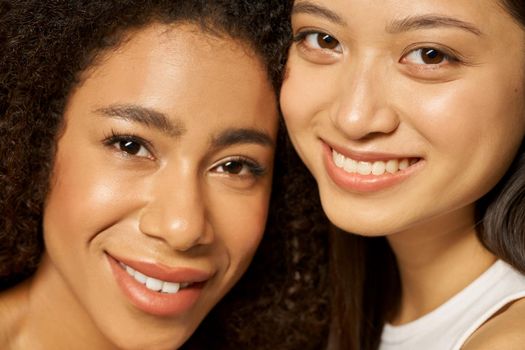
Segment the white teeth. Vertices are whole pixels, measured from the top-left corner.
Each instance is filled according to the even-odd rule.
[[[165,293],[177,293],[181,287],[181,284],[177,283],[168,282],[164,282],[161,290]]]
[[[146,282],[146,287],[151,290],[156,291],[160,291],[163,287],[163,281],[149,277],[147,277]]]
[[[372,171],[372,164],[368,162],[364,162],[360,161],[357,165],[357,173],[361,174],[362,175],[369,175]]]
[[[393,174],[399,171],[406,169],[410,166],[418,162],[418,159],[410,159],[406,158],[400,159],[393,159],[386,161],[377,161],[373,162],[357,161],[346,157],[332,149],[333,162],[336,166],[343,169],[349,173],[357,173],[361,175],[368,175],[372,174],[378,176],[387,173]]]
[[[143,284],[145,284],[147,280],[147,276],[137,271],[136,270],[133,277],[139,282]]]
[[[375,175],[380,175],[384,174],[386,167],[386,166],[385,162],[381,161],[377,161],[373,163],[372,168],[372,174]]]
[[[342,154],[338,154],[334,149],[333,153],[334,161],[337,167],[342,168],[344,165],[345,158]]]
[[[345,157],[341,155],[344,159],[344,167],[343,167],[346,172],[350,172],[355,173],[357,170],[358,166],[356,161],[352,159],[348,158],[345,158]]]
[[[386,164],[386,170],[388,173],[392,173],[392,174],[398,171],[399,167],[398,162],[398,160],[389,160]]]
[[[176,294],[179,290],[188,286],[192,283],[188,282],[178,283],[164,281],[147,276],[122,263],[120,263],[127,273],[140,283],[145,285],[149,289],[153,291],[166,293],[171,294]]]

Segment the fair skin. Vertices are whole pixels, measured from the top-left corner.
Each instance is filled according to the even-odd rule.
[[[414,320],[434,309],[461,290],[487,269],[496,259],[476,238],[474,204],[499,181],[513,160],[525,132],[524,75],[525,33],[495,0],[472,1],[468,0],[418,1],[403,0],[372,2],[365,0],[296,0],[292,19],[295,42],[290,51],[287,76],[282,90],[281,103],[287,126],[297,151],[318,182],[323,208],[332,222],[344,230],[367,236],[386,235],[396,255],[402,280],[402,297],[399,311],[391,323],[402,324]],[[490,322],[496,322],[524,303],[518,302]],[[512,327],[523,327],[525,323],[521,317]]]
[[[64,129],[59,138],[50,191],[46,200],[43,224],[46,249],[40,267],[33,278],[0,296],[0,347],[12,349],[176,349],[183,344],[210,310],[240,277],[247,267],[261,238],[266,220],[278,119],[275,95],[263,64],[246,46],[225,36],[221,38],[204,33],[195,25],[154,25],[130,34],[124,44],[104,55],[95,66],[83,74],[83,81],[70,95],[64,117]],[[149,277],[143,281],[131,268]]]

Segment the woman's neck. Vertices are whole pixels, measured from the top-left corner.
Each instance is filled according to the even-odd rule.
[[[20,336],[27,313],[28,299],[28,289],[29,281],[25,281],[14,287],[0,293],[0,349],[13,349],[18,341]]]
[[[475,228],[473,207],[468,207],[456,211],[409,230],[391,235],[387,238],[396,256],[401,280],[401,297],[399,311],[395,318],[390,321],[394,324],[403,324],[414,320],[435,309],[466,287],[494,263],[496,257],[483,247],[477,237]]]
[[[12,322],[12,326],[16,326],[16,335],[10,339],[10,350],[25,349],[45,350],[49,349],[64,350],[73,348],[81,350],[86,349],[110,349],[114,348],[98,330],[91,319],[86,313],[70,290],[46,257],[44,257],[34,277],[22,285],[15,287],[16,298],[11,297],[10,304],[19,311],[16,324]]]

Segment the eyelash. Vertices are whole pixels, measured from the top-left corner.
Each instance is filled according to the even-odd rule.
[[[103,143],[106,146],[114,148],[126,156],[131,157],[154,159],[152,150],[153,148],[150,142],[146,140],[139,136],[132,134],[127,134],[119,133],[111,129],[111,134],[104,138]],[[136,154],[131,153],[126,151],[117,145],[122,142],[125,142],[137,144],[140,147]],[[141,152],[141,148],[148,152],[149,156],[136,155]]]
[[[306,43],[308,36],[312,35],[316,35],[323,36],[331,38],[337,42],[337,46],[341,45],[339,41],[333,36],[327,33],[319,31],[313,30],[305,30],[296,34],[293,38],[293,42],[301,46],[304,50],[321,51],[333,53],[341,53],[334,49],[324,48],[313,48],[308,44]]]
[[[417,47],[413,47],[407,50],[403,53],[399,62],[402,63],[407,60],[410,55],[419,53],[419,56],[427,51],[427,53],[432,51],[442,56],[442,61],[438,63],[413,63],[420,66],[434,67],[441,66],[445,64],[460,64],[465,61],[459,56],[461,55],[451,52],[452,50],[443,48],[435,45],[430,44],[428,45],[421,45]],[[424,59],[420,56],[419,59],[423,60]]]
[[[258,163],[248,158],[241,156],[234,156],[222,161],[218,164],[212,167],[212,170],[217,170],[218,168],[226,166],[229,163],[239,163],[242,167],[246,167],[247,171],[249,171],[250,175],[256,177],[262,177],[266,172],[266,168],[262,166]],[[229,173],[225,171],[219,173],[224,173],[235,176],[240,176],[243,177],[247,174]]]
[[[293,38],[293,42],[297,44],[303,50],[317,53],[324,56],[329,55],[340,54],[342,49],[335,49],[341,45],[338,39],[327,33],[315,30],[305,30],[296,34]],[[415,63],[415,65],[428,68],[431,67],[433,68],[441,66],[444,64],[462,64],[464,61],[459,54],[456,53],[449,49],[445,49],[439,46],[430,44],[427,46],[423,46],[413,47],[403,53],[399,62],[402,63],[407,60],[407,57],[412,54],[416,54],[419,50],[420,53],[433,51],[442,57],[442,61],[438,63]],[[316,48],[307,42],[307,38],[311,35],[328,36],[338,44],[334,49],[328,48]]]
[[[113,148],[120,152],[127,157],[136,157],[141,158],[154,159],[151,149],[153,148],[150,142],[134,134],[122,134],[112,130],[110,135],[104,138],[103,143],[105,146]],[[243,168],[245,167],[251,176],[257,177],[261,177],[266,174],[266,168],[251,159],[240,156],[234,156],[222,161],[218,164],[213,166],[211,169],[217,171],[218,168],[226,166],[229,163],[239,163]],[[116,145],[121,142],[132,142],[143,148],[151,156],[141,156],[125,151]],[[218,172],[231,175],[244,177],[248,174],[237,174],[226,171]]]

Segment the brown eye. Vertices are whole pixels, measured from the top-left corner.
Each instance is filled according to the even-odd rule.
[[[134,141],[128,140],[123,140],[119,142],[119,148],[126,153],[130,154],[131,155],[137,155],[140,151],[142,147],[140,144]]]
[[[342,51],[340,42],[334,37],[332,35],[320,32],[304,32],[298,34],[294,40],[307,48],[311,50],[326,50],[331,51],[337,53],[341,53]]]
[[[402,62],[407,63],[419,65],[430,65],[439,66],[450,63],[454,63],[458,62],[457,58],[446,53],[440,50],[433,48],[428,47],[426,48],[420,48],[412,50],[403,57]]]
[[[224,172],[231,174],[240,174],[243,170],[245,166],[243,163],[236,161],[228,161],[222,165]]]
[[[317,33],[317,43],[320,48],[325,49],[333,50],[337,48],[339,44],[338,40],[328,34],[322,33]]]
[[[443,62],[446,58],[445,54],[437,50],[430,48],[424,48],[422,49],[421,50],[421,57],[422,61],[426,64],[439,64]]]
[[[103,144],[116,150],[123,155],[136,157],[143,158],[148,158],[152,159],[154,158],[152,154],[149,150],[151,147],[150,145],[148,148],[149,142],[137,136],[132,135],[118,134],[115,133],[103,140]]]
[[[264,175],[266,171],[264,167],[252,160],[242,157],[236,157],[225,160],[211,169],[213,172],[218,173],[229,175],[244,177],[251,175],[257,177]]]

